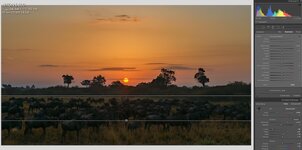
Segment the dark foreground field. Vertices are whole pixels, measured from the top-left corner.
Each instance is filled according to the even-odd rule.
[[[2,144],[7,145],[34,145],[38,144],[45,145],[75,144],[90,145],[114,145],[118,144],[123,145],[131,144],[144,145],[184,145],[188,144],[203,145],[251,145],[250,96],[245,96],[225,97],[221,96],[217,97],[209,96],[211,97],[145,97],[118,97],[61,96],[56,97],[50,96],[2,96]]]
[[[144,129],[143,127],[132,131],[128,130],[122,123],[108,127],[101,127],[98,133],[90,129],[83,129],[80,133],[80,137],[78,143],[77,141],[75,132],[71,132],[67,134],[66,139],[62,144],[61,135],[62,130],[60,128],[56,129],[52,127],[47,129],[47,132],[44,139],[42,133],[42,129],[35,129],[33,135],[24,136],[23,134],[24,130],[13,130],[10,138],[5,130],[2,134],[2,144],[19,144],[23,145],[32,144],[56,144],[54,145],[63,144],[83,144],[88,145],[93,144],[100,145],[129,144],[170,144],[177,145],[181,144],[186,145],[186,144],[207,145],[250,145],[251,141],[250,129],[250,122],[202,122],[200,123],[193,123],[192,128],[188,130],[177,127],[172,128],[168,131],[164,131],[154,126],[149,130]]]

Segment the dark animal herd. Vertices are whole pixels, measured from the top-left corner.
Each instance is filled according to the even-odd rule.
[[[27,98],[29,97],[19,98],[12,97],[7,101],[2,101],[2,131],[7,129],[9,137],[12,129],[15,128],[24,131],[24,135],[33,135],[34,131],[39,128],[43,129],[42,135],[45,136],[48,127],[61,128],[61,138],[63,143],[68,132],[76,132],[78,142],[81,130],[85,128],[90,128],[98,134],[101,126],[106,127],[112,126],[119,122],[122,122],[130,132],[140,128],[148,130],[153,126],[168,132],[171,127],[177,127],[181,129],[185,129],[190,130],[193,123],[208,120],[251,120],[250,103],[244,102],[239,102],[229,105],[224,105],[212,103],[206,100],[198,100],[198,98],[182,99],[162,99],[154,100],[146,98],[147,99],[136,99],[130,100],[126,98],[119,100],[112,98],[106,100],[102,98],[97,99],[93,98],[71,98],[67,100],[62,98],[51,97],[47,98]]]

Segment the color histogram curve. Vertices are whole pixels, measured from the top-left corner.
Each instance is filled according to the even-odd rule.
[[[292,17],[292,15],[288,13],[283,10],[279,9],[277,11],[273,11],[270,5],[269,7],[266,14],[265,15],[261,7],[259,6],[257,6],[256,11],[256,17]]]

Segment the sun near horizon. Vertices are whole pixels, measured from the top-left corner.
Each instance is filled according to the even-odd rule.
[[[123,80],[124,83],[128,83],[129,81],[129,79],[125,77]]]

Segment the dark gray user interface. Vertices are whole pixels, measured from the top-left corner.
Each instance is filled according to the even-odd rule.
[[[301,150],[302,142],[301,133],[302,125],[301,121],[302,105],[302,17],[302,0],[254,0],[254,74],[254,134],[254,150]]]

